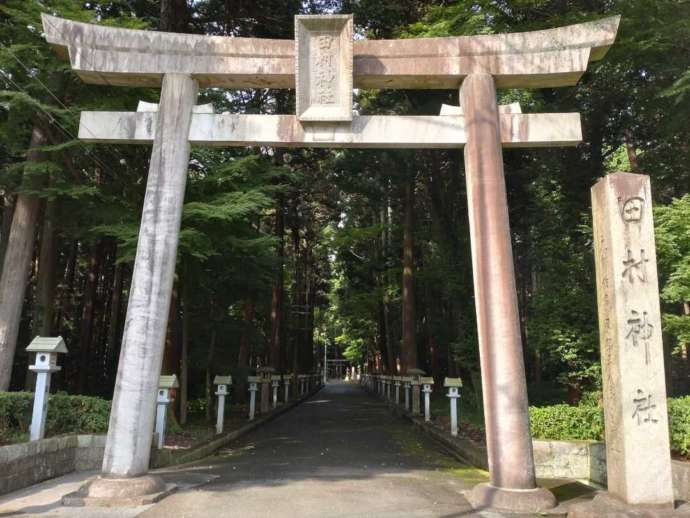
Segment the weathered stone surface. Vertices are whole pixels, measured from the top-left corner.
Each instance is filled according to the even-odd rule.
[[[675,509],[672,504],[662,505],[633,505],[627,504],[608,494],[604,493],[600,493],[590,502],[573,505],[568,514],[568,518],[665,518],[686,517],[690,516],[690,508],[685,506]]]
[[[296,107],[297,115],[300,121],[322,122],[327,121],[351,121],[353,114],[352,102],[353,96],[353,15],[300,15],[295,17],[295,63]]]
[[[66,495],[62,498],[62,504],[66,506],[81,507],[133,507],[155,503],[175,492],[178,487],[174,484],[166,484],[164,480],[157,476],[146,475],[137,477],[117,478],[96,477],[82,486],[77,492]]]
[[[165,483],[160,477],[152,476],[147,476],[120,478],[111,478],[97,477],[88,483],[88,495],[95,498],[120,498],[135,497],[148,494],[161,492],[165,490]]]
[[[123,477],[142,475],[148,470],[157,394],[177,252],[177,248],[190,151],[188,139],[193,107],[197,96],[197,83],[188,76],[180,75],[165,75],[158,115],[161,129],[156,136],[153,146],[128,306],[103,464],[103,473]]]
[[[13,444],[0,447],[0,494],[20,489],[42,481],[76,471],[98,468],[102,461],[105,436],[79,435],[70,435],[39,440],[26,443]]]
[[[663,505],[673,503],[673,495],[663,351],[650,183],[648,176],[616,172],[600,180],[592,189],[594,238],[605,413],[608,483],[608,490],[627,504]]]
[[[475,300],[485,416],[486,439],[492,492],[485,488],[479,488],[473,498],[478,504],[493,494],[502,499],[502,490],[532,491],[536,486],[534,462],[529,427],[529,417],[522,345],[519,324],[519,316],[500,135],[499,117],[494,79],[489,74],[475,74],[466,78],[460,91],[460,99],[464,112],[468,129],[468,142],[465,148],[465,174],[467,189]],[[515,499],[515,511],[520,511],[522,504],[520,499]],[[534,502],[541,501],[541,491],[534,492]]]
[[[614,17],[597,21],[548,30],[510,34],[392,40],[354,41],[354,88],[410,88],[448,89],[457,88],[465,76],[478,72],[489,73],[495,77],[498,88],[574,86],[586,69],[588,62],[601,59],[615,40],[620,18]],[[123,29],[75,22],[43,14],[43,26],[47,41],[55,47],[60,56],[70,59],[73,69],[85,82],[102,84],[148,86],[160,85],[164,73],[191,74],[203,87],[253,88],[295,88],[294,41],[193,35]]]
[[[461,106],[457,106],[445,104],[441,104],[441,109],[438,115],[444,116],[459,115],[463,115],[463,110]],[[498,112],[501,114],[517,114],[522,113],[522,109],[520,104],[518,102],[505,105],[498,105]]]
[[[605,485],[606,481],[606,474],[605,451],[603,443],[588,441],[559,441],[533,440],[534,459],[537,478],[560,478],[586,480]]]
[[[221,114],[217,115],[194,113],[188,138],[193,146],[256,146],[354,148],[459,148],[467,142],[466,120],[461,115],[427,116],[355,116],[351,124],[301,124],[295,115],[241,115]],[[580,114],[574,113],[531,114],[502,113],[499,118],[502,145],[507,148],[573,146],[582,141]],[[86,142],[148,144],[154,141],[157,125],[157,113],[149,112],[82,112],[78,137]]]
[[[512,513],[539,513],[555,507],[557,503],[556,499],[552,493],[544,488],[524,489],[509,489],[496,487],[488,483],[480,483],[464,495],[475,510],[506,511]]]

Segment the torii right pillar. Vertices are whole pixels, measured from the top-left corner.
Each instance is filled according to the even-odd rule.
[[[556,506],[556,499],[550,491],[537,487],[529,422],[527,391],[522,347],[502,151],[495,81],[491,74],[477,73],[465,77],[460,90],[460,101],[465,117],[467,140],[464,150],[474,282],[475,303],[477,318],[490,483],[477,485],[467,496],[474,509],[492,509],[526,513],[538,512]]]

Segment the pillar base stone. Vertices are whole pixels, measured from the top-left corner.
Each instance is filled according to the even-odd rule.
[[[618,518],[622,517],[637,518],[660,518],[683,517],[690,517],[690,505],[686,504],[676,508],[671,504],[663,505],[632,505],[624,502],[609,493],[599,493],[594,499],[588,502],[573,505],[568,512],[568,518]]]
[[[159,501],[171,494],[178,488],[175,484],[166,484],[162,478],[150,474],[137,477],[120,478],[99,476],[87,482],[78,490],[63,497],[62,504],[66,506],[77,507],[93,506],[98,507],[132,507],[151,504]]]
[[[514,513],[537,513],[554,508],[557,504],[556,498],[548,489],[538,488],[526,490],[499,488],[487,483],[477,485],[464,495],[475,510],[487,510]]]

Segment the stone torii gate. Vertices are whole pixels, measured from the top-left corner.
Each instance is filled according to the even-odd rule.
[[[81,23],[43,15],[44,36],[62,58],[69,59],[73,70],[87,83],[124,86],[161,87],[160,105],[143,105],[138,112],[83,112],[78,136],[86,141],[153,144],[132,283],[101,477],[83,491],[91,498],[165,492],[159,480],[146,474],[148,470],[158,377],[160,372],[190,150],[190,145],[209,146],[353,147],[390,148],[464,148],[488,456],[492,482],[475,487],[469,496],[473,506],[532,512],[555,505],[552,493],[536,486],[504,174],[501,147],[571,146],[581,141],[580,114],[522,114],[515,106],[498,107],[495,89],[560,87],[576,84],[591,61],[601,60],[616,38],[619,17],[555,29],[514,34],[399,40],[353,41],[351,15],[296,16],[296,41],[190,35],[122,29]],[[440,116],[358,116],[352,112],[352,88],[460,89],[460,107],[445,109]],[[296,88],[297,115],[217,115],[195,105],[198,87],[251,88]]]

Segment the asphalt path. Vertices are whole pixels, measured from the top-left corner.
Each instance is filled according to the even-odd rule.
[[[461,493],[483,478],[484,474],[460,464],[442,451],[433,441],[414,429],[411,424],[391,413],[384,404],[368,395],[355,384],[336,383],[328,385],[307,401],[211,457],[184,471],[194,470],[219,476],[214,481],[196,489],[172,495],[139,516],[149,518],[241,517],[245,518],[272,517],[308,518],[355,517],[427,517],[448,518],[475,516]]]

